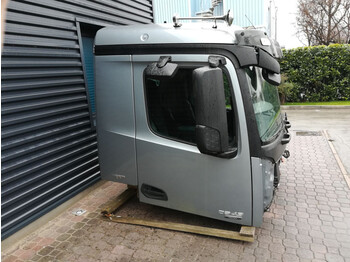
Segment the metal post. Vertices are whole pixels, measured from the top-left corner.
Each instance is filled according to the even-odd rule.
[[[275,39],[277,42],[277,15],[278,7],[275,7]]]
[[[271,4],[272,0],[269,1],[268,14],[268,34],[271,38],[272,29],[271,31],[271,21],[272,17],[271,12]]]

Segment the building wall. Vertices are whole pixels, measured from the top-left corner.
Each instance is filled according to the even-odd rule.
[[[230,9],[230,13],[234,18],[233,24],[244,27],[253,25],[256,26],[266,26],[264,16],[264,0],[223,0],[222,4],[216,7],[214,11],[214,15],[221,15],[226,14]],[[153,0],[154,10],[154,19],[155,23],[162,23],[166,21],[171,24],[173,15],[176,13],[180,16],[195,16],[196,12],[205,11],[211,6],[211,0],[181,0],[177,1],[167,0]]]
[[[123,25],[153,22],[152,0],[115,1],[109,0],[10,0],[8,8],[4,44],[2,52],[1,99],[2,118],[1,169],[1,218],[2,224],[1,231],[2,239],[6,238],[37,218],[43,215],[100,179],[96,136],[93,118],[93,108],[90,104],[88,85],[91,75],[86,75],[89,65],[84,63],[92,54],[92,46],[84,43],[91,43],[86,37],[91,39],[99,28],[106,25]]]
[[[153,0],[154,20],[154,22],[160,24],[165,22],[168,23],[172,23],[172,18],[176,13],[178,16],[185,17],[190,16],[190,9],[191,9],[189,0]]]
[[[229,10],[232,12],[234,19],[233,23],[240,26],[245,27],[254,25],[255,26],[264,26],[264,0],[228,0],[224,1],[224,14]]]

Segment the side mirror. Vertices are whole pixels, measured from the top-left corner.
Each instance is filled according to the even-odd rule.
[[[221,154],[229,151],[228,136],[228,129],[224,88],[223,75],[221,68],[211,68],[206,66],[194,70],[192,77],[194,91],[195,103],[196,129],[196,139],[198,148],[201,153],[213,155]]]
[[[278,74],[280,73],[280,65],[278,61],[270,54],[266,51],[260,48],[258,50],[258,66],[267,70],[270,72]]]
[[[268,70],[264,69],[262,71],[263,78],[269,83],[276,86],[280,85],[281,81],[281,75],[276,73],[270,72]]]

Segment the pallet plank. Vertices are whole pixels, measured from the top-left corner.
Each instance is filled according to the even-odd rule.
[[[242,226],[239,233],[243,236],[254,237],[255,233],[255,227],[243,226]]]
[[[129,217],[125,218],[121,217],[110,217],[110,221],[118,223],[146,226],[157,228],[183,232],[198,234],[203,235],[229,239],[238,240],[249,242],[254,242],[254,235],[250,236],[241,235],[239,232],[232,231],[212,228],[191,225],[178,223],[169,222],[153,221],[134,218]]]
[[[109,215],[115,211],[121,206],[134,196],[136,195],[136,189],[132,187],[128,187],[124,192],[120,194],[117,198],[110,201],[101,209],[101,213],[104,215]]]
[[[117,223],[129,224],[133,225],[146,226],[150,227],[170,230],[183,232],[203,235],[207,236],[211,236],[228,239],[237,240],[248,242],[254,242],[255,227],[242,226],[240,232],[200,226],[191,225],[187,224],[170,222],[151,220],[146,220],[137,218],[129,217],[122,217],[111,215],[121,206],[134,196],[136,195],[137,191],[137,187],[132,186],[128,186],[128,188],[124,191],[116,198],[110,201],[101,209],[101,213],[111,221]]]

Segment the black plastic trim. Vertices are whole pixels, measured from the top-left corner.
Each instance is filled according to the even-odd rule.
[[[251,100],[251,96],[248,88],[242,88],[248,86],[246,74],[244,68],[236,68],[236,71],[240,86],[245,112],[246,121],[249,140],[249,144],[250,152],[251,157],[256,157],[261,158],[263,157],[262,148],[262,144],[259,133],[254,110],[253,105]]]
[[[95,45],[95,56],[110,55],[122,55],[129,54],[133,55],[148,54],[180,53],[184,54],[199,53],[198,49],[202,51],[200,53],[204,53],[208,54],[213,53],[213,49],[220,49],[225,50],[235,55],[241,67],[253,65],[258,65],[258,59],[256,50],[254,47],[242,46],[238,46],[230,44],[158,44],[146,45],[135,44],[131,45]]]
[[[287,133],[290,141],[290,133],[288,133],[286,132],[284,127],[282,127],[282,132],[280,132],[277,138],[270,143],[262,146],[262,154],[264,158],[266,158],[273,159],[275,163],[279,161],[284,152],[286,147],[286,143],[283,143],[283,140],[285,137]]]

